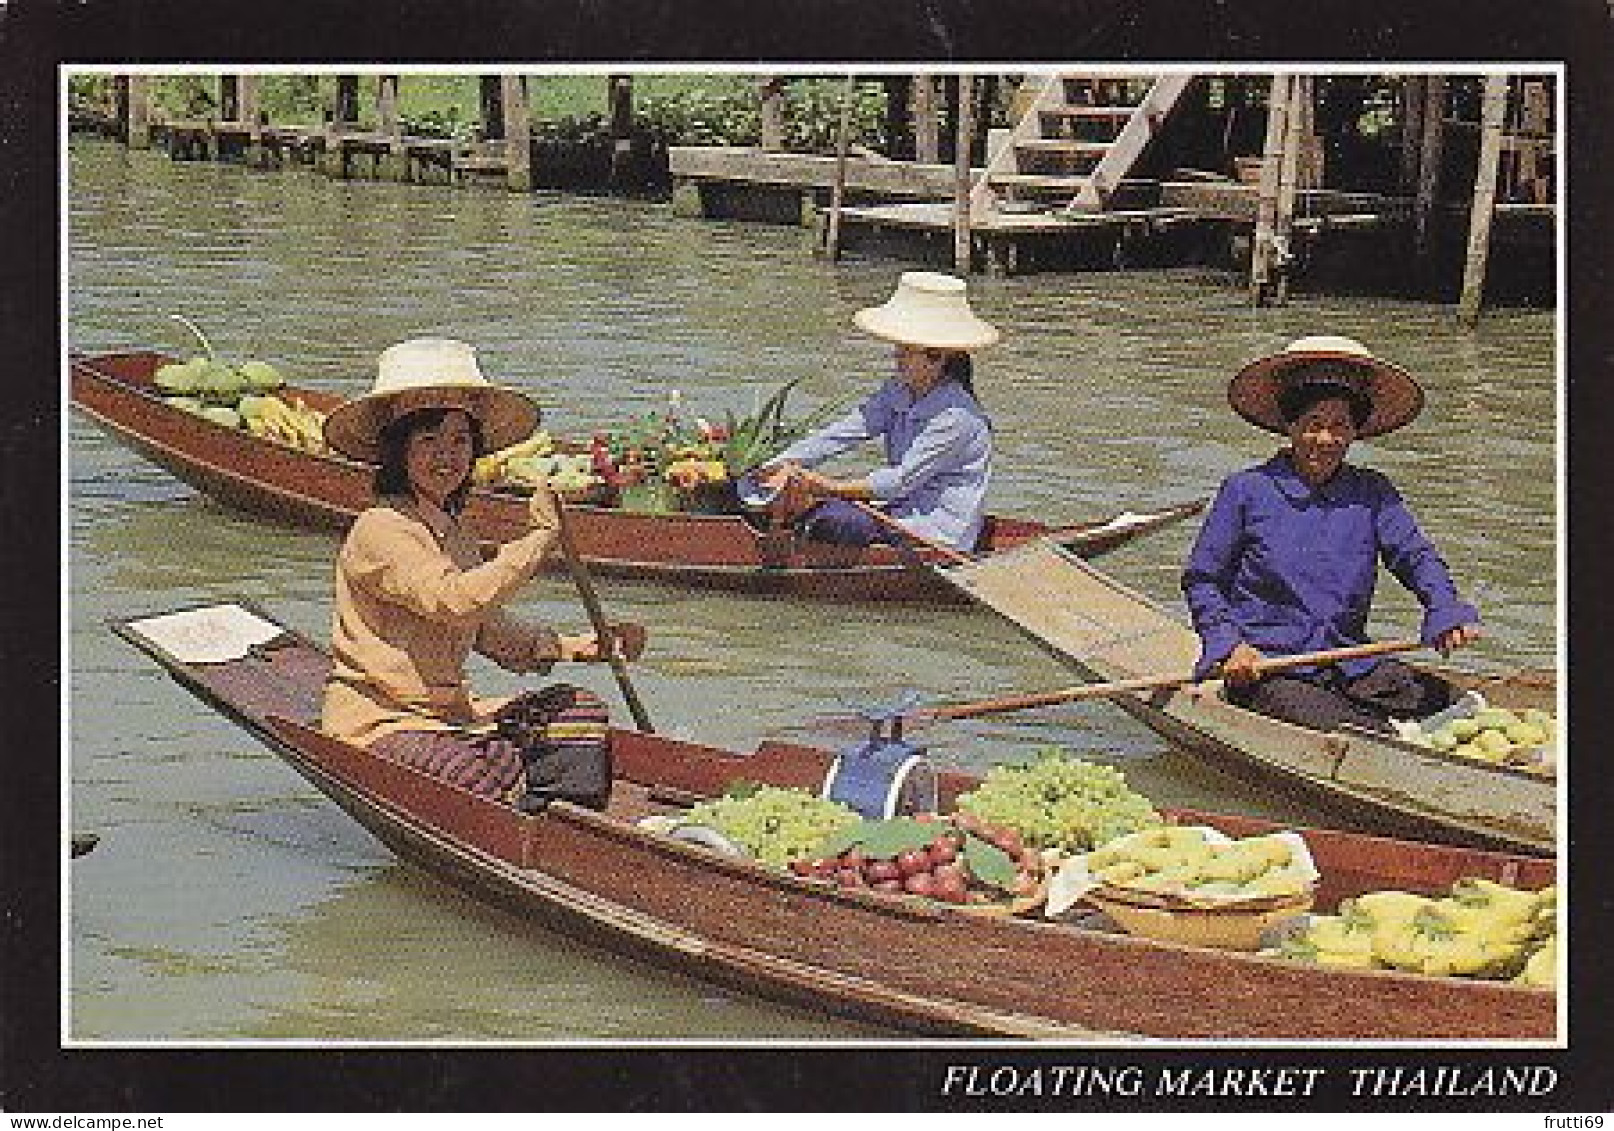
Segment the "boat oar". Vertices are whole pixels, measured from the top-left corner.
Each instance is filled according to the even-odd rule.
[[[920,709],[911,718],[948,719],[969,718],[1097,698],[1107,698],[1128,693],[1187,685],[1197,682],[1192,674],[1147,676],[1108,682],[1078,685],[1052,691]],[[1342,648],[1272,658],[1258,664],[1256,670],[1261,674],[1299,667],[1331,664],[1350,659],[1417,650],[1424,646],[1418,639],[1395,639]]]
[[[938,555],[951,564],[963,564],[972,560],[969,556],[951,547],[918,534],[881,509],[861,500],[852,500],[853,505],[887,528],[909,540],[917,545]]]
[[[605,655],[621,694],[639,731],[654,734],[654,728],[630,680],[626,660],[618,651],[613,633],[605,616],[588,570],[576,548],[564,503],[557,499],[558,538],[563,556],[598,640],[605,647]]]

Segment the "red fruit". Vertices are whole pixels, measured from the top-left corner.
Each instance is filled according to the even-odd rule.
[[[979,818],[968,812],[961,811],[953,816],[952,823],[960,830],[967,832],[978,832],[983,826]]]
[[[839,868],[834,860],[821,860],[813,862],[811,866],[813,875],[819,878],[831,879]]]
[[[843,853],[839,858],[842,865],[849,868],[860,869],[865,864],[866,858],[862,851],[856,848],[852,848]]]
[[[907,876],[902,885],[906,891],[915,895],[928,896],[933,892],[935,884],[933,876],[927,872],[918,872]]]
[[[957,873],[942,875],[938,873],[932,885],[932,894],[933,898],[952,903],[962,903],[966,901],[968,893],[967,885],[962,875]]]
[[[865,867],[864,872],[871,881],[877,884],[883,881],[895,881],[900,884],[902,873],[898,865],[892,860],[873,860]]]
[[[921,850],[912,850],[901,853],[896,859],[897,866],[904,876],[912,876],[916,874],[927,872],[931,866],[928,854]]]
[[[1039,882],[1035,876],[1023,871],[1017,871],[1012,891],[1017,896],[1028,896],[1034,894],[1039,886]]]
[[[933,813],[917,813],[912,815],[913,820],[924,823],[931,823],[939,820],[938,815]]]
[[[881,892],[890,893],[901,893],[904,889],[903,881],[896,878],[889,878],[877,881],[872,884],[873,889]]]
[[[797,859],[789,861],[788,866],[790,871],[799,876],[806,876],[814,874],[814,864],[806,860]]]
[[[933,868],[949,864],[956,859],[958,852],[956,845],[948,838],[944,837],[938,839],[925,850]]]
[[[845,887],[861,887],[866,886],[861,873],[853,869],[847,868],[838,868],[833,875],[839,885]]]

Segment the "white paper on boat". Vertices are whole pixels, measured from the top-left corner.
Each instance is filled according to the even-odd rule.
[[[244,658],[253,648],[269,642],[282,634],[282,628],[239,605],[231,603],[175,612],[128,622],[129,629],[181,662],[202,664],[227,662]]]
[[[1054,872],[1049,882],[1044,912],[1046,918],[1059,918],[1092,890],[1104,884],[1088,868],[1088,854],[1068,858]],[[1291,847],[1292,862],[1288,867],[1308,883],[1314,883],[1320,876],[1304,838],[1299,833],[1284,831],[1273,836]],[[1209,905],[1232,905],[1249,897],[1207,894],[1196,894],[1193,901]],[[1230,844],[1233,839],[1217,829],[1207,826],[1183,826],[1203,832],[1206,842],[1213,844]],[[1149,835],[1150,830],[1142,830],[1109,842],[1105,847],[1123,843],[1129,838]]]

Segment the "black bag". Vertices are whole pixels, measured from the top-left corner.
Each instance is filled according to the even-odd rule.
[[[517,696],[494,715],[499,735],[521,747],[525,771],[526,787],[516,804],[522,812],[535,813],[554,800],[564,800],[602,811],[609,801],[612,777],[607,711],[602,701],[590,691],[568,685],[557,685]]]

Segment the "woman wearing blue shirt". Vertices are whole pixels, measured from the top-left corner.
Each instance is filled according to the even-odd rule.
[[[1329,731],[1347,723],[1387,732],[1389,719],[1424,716],[1451,704],[1458,692],[1447,682],[1392,659],[1367,659],[1259,676],[1256,667],[1264,658],[1362,644],[1380,561],[1424,606],[1421,640],[1447,654],[1479,637],[1477,609],[1460,599],[1446,566],[1384,474],[1345,463],[1348,448],[1357,437],[1381,435],[1409,423],[1422,408],[1423,393],[1413,378],[1349,338],[1320,336],[1299,339],[1279,353],[1252,363],[1233,378],[1228,398],[1239,415],[1262,428],[1288,435],[1289,446],[1264,463],[1231,476],[1223,482],[1189,557],[1181,582],[1203,648],[1195,676],[1221,675],[1230,701],[1274,717]]]
[[[992,454],[991,424],[973,393],[971,351],[997,343],[1000,332],[970,311],[962,279],[929,272],[907,272],[886,304],[857,311],[853,321],[863,330],[894,343],[897,374],[848,415],[797,441],[755,473],[754,478],[776,498],[776,510],[786,516],[801,515],[801,528],[810,537],[829,542],[864,545],[891,537],[858,503],[877,503],[919,538],[968,551],[980,540]],[[818,464],[876,438],[882,440],[887,464],[859,478],[834,478],[812,470]]]

